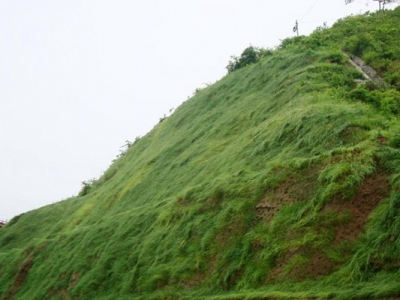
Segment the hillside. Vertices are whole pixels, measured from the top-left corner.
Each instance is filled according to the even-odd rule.
[[[203,89],[199,89],[170,116],[161,120],[150,133],[134,142],[98,180],[89,183],[80,196],[62,201],[16,217],[0,230],[0,299],[224,299],[335,298],[339,299],[400,296],[400,45],[400,7],[394,10],[346,18],[330,28],[319,28],[311,36],[286,39],[278,49],[266,52],[259,61],[231,72],[219,81]],[[378,72],[384,83],[369,82],[348,60],[353,55],[358,56]]]

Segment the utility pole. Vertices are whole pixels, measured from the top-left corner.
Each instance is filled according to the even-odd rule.
[[[379,11],[381,10],[385,10],[385,4],[390,3],[392,3],[396,1],[386,0],[372,0],[374,1],[378,1],[379,3]]]
[[[296,19],[295,26],[293,28],[293,32],[297,32],[297,36],[299,36],[299,33],[298,22]]]
[[[379,12],[381,9],[381,4],[382,0],[372,0],[374,1],[378,1],[379,3]]]

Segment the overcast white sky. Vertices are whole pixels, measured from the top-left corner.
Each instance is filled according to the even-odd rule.
[[[0,4],[0,220],[10,219],[15,215],[78,194],[82,181],[100,176],[108,167],[126,141],[145,134],[172,108],[186,100],[196,88],[219,79],[226,74],[225,68],[231,54],[238,55],[248,46],[273,47],[279,45],[279,40],[293,35],[292,29],[297,18],[301,34],[310,34],[314,28],[327,22],[329,26],[338,18],[378,8],[377,2],[360,0],[351,5],[344,5],[344,0],[290,0],[284,1],[252,0],[74,0],[2,0]]]

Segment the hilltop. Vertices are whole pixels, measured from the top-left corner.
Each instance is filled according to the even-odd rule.
[[[359,298],[400,296],[400,80],[400,8],[392,10],[351,17],[339,21],[330,28],[318,28],[312,35],[285,39],[277,49],[263,51],[252,63],[240,65],[216,83],[196,91],[195,95],[180,106],[170,117],[163,118],[146,136],[136,139],[98,180],[86,182],[79,196],[38,209],[16,217],[0,230],[0,298],[5,299],[198,299]],[[351,63],[350,58],[357,63],[362,61],[377,72],[370,81]]]

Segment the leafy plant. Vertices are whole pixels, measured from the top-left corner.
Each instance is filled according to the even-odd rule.
[[[81,182],[82,186],[80,192],[79,190],[78,196],[84,196],[88,194],[91,190],[93,186],[96,182],[96,179],[92,178],[94,179],[91,179],[84,181]]]
[[[248,46],[242,53],[240,57],[235,56],[231,56],[231,58],[226,68],[228,71],[228,73],[230,73],[240,69],[248,65],[253,64],[257,62],[262,58],[270,55],[273,53],[272,50],[260,48],[252,47],[254,46]]]

